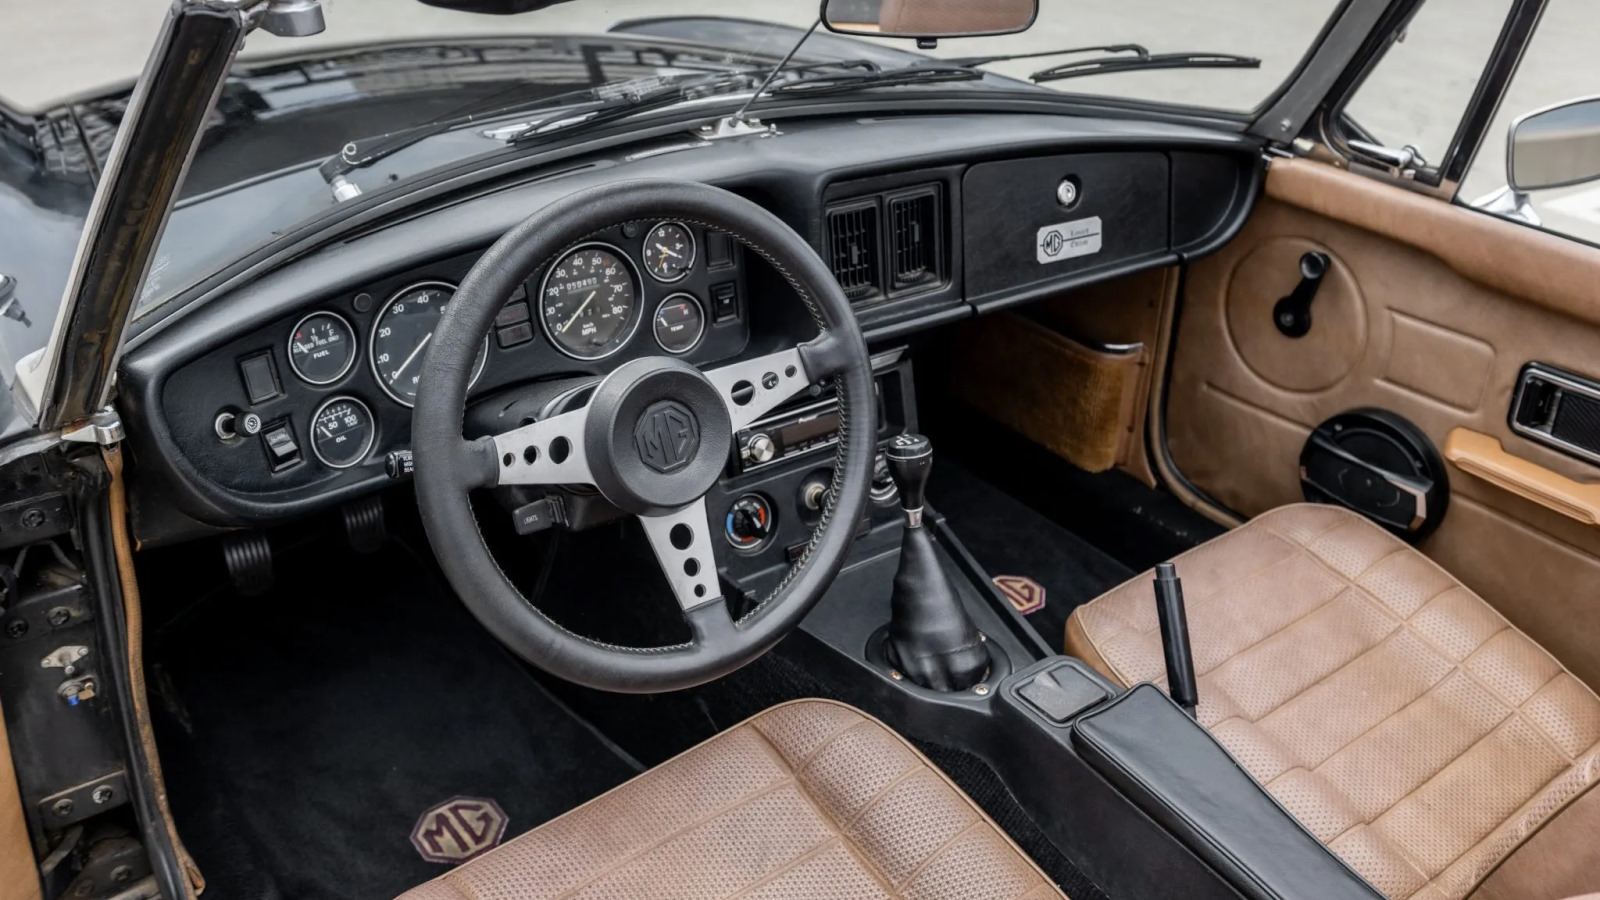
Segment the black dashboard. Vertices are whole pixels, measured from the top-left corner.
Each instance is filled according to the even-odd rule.
[[[326,491],[385,482],[388,453],[408,448],[411,412],[426,350],[436,321],[478,254],[467,254],[408,269],[351,290],[337,292],[235,338],[176,370],[161,393],[176,446],[199,477],[243,496],[269,497],[280,503],[317,499]],[[670,354],[700,365],[730,359],[744,349],[749,336],[743,253],[728,236],[673,222],[622,225],[594,236],[526,282],[503,307],[477,361],[471,396],[484,396],[509,385],[554,376],[602,375],[622,362],[642,356]]]
[[[1210,252],[1232,235],[1247,214],[1260,184],[1260,149],[1235,135],[1174,125],[1022,114],[964,115],[797,121],[771,136],[706,141],[679,136],[566,163],[556,170],[504,180],[492,190],[425,197],[362,217],[222,281],[138,324],[121,375],[136,457],[135,528],[145,544],[173,542],[223,529],[266,525],[337,505],[391,484],[388,455],[407,448],[414,386],[434,318],[477,258],[499,236],[544,203],[590,184],[639,177],[704,181],[743,194],[771,210],[811,242],[843,286],[874,349],[890,347],[907,334],[1100,280]],[[627,359],[670,353],[702,365],[771,350],[803,313],[791,290],[760,260],[724,235],[681,223],[653,221],[610,228],[527,280],[487,336],[471,398],[546,379],[603,375]],[[743,474],[735,458],[725,480],[732,497]]]

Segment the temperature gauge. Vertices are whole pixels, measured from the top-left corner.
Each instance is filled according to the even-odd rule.
[[[311,425],[311,448],[316,457],[329,468],[342,469],[352,467],[366,459],[375,441],[376,432],[374,419],[370,410],[364,403],[352,397],[334,397],[322,404],[315,412]]]
[[[328,312],[316,312],[301,319],[291,331],[288,347],[291,367],[298,377],[311,385],[329,385],[344,377],[356,360],[357,351],[354,331],[348,322],[339,315]]]
[[[678,354],[686,353],[697,345],[703,336],[705,328],[705,317],[703,309],[697,299],[689,294],[679,293],[669,297],[657,307],[653,322],[655,336],[661,347],[671,353]]]

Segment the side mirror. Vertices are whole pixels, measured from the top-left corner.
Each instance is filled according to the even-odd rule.
[[[1600,97],[1570,101],[1527,114],[1517,119],[1510,128],[1507,160],[1508,182],[1513,191],[1522,192],[1575,185],[1600,178]]]
[[[1038,0],[822,0],[821,21],[831,31],[843,34],[883,37],[910,38],[927,41],[944,38],[1010,34],[1028,30],[1038,15]]]

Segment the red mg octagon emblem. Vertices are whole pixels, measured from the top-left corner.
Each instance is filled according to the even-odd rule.
[[[411,833],[410,840],[421,856],[430,863],[457,864],[474,858],[500,845],[509,819],[495,800],[458,796],[439,804],[422,814]]]

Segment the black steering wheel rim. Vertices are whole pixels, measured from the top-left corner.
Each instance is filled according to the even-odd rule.
[[[469,610],[497,638],[525,660],[567,680],[599,689],[634,693],[676,690],[712,681],[754,659],[791,631],[821,598],[843,564],[867,502],[875,445],[876,420],[868,352],[850,306],[826,265],[803,239],[773,214],[735,194],[703,184],[652,180],[616,182],[579,191],[539,210],[496,242],[469,271],[439,322],[423,362],[412,426],[416,489],[425,529],[445,574]],[[835,382],[841,418],[832,489],[808,547],[778,587],[742,619],[734,623],[721,600],[685,609],[693,640],[673,647],[633,648],[605,644],[568,631],[528,602],[494,561],[467,500],[471,489],[496,485],[511,462],[489,438],[469,441],[462,436],[466,400],[475,354],[497,313],[519,285],[574,247],[614,226],[673,219],[726,232],[775,268],[801,298],[820,330],[819,336],[796,347],[804,378],[831,377]]]

